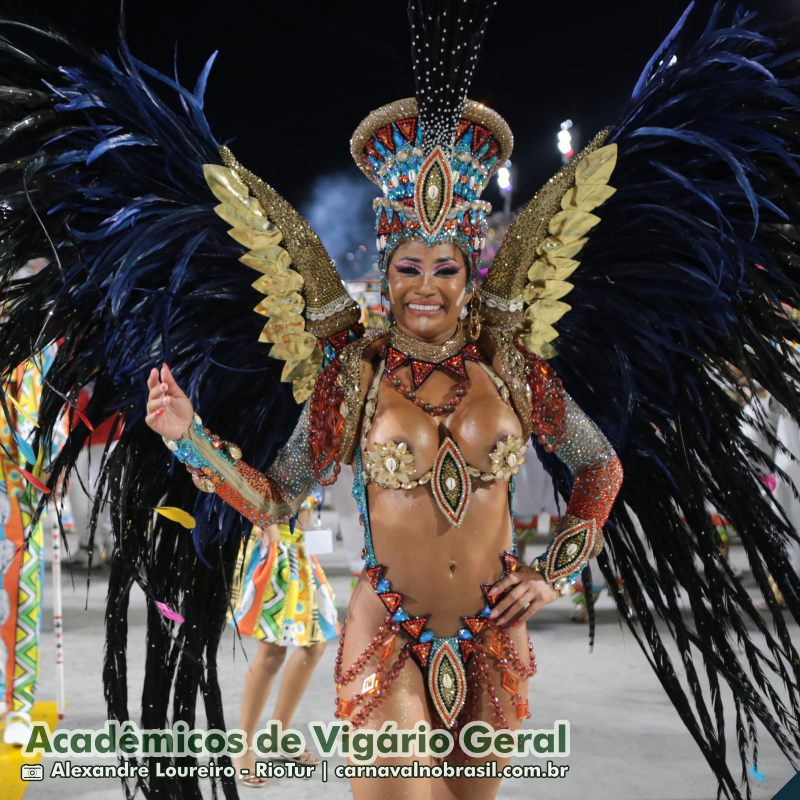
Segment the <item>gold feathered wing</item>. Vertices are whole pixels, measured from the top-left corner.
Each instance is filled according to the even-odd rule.
[[[614,194],[615,190],[609,183],[617,160],[617,144],[606,145],[608,130],[602,130],[584,150],[550,179],[518,215],[508,230],[498,250],[481,291],[484,317],[487,323],[505,329],[516,329],[520,340],[529,351],[547,360],[555,355],[554,341],[558,336],[556,324],[571,308],[564,300],[574,286],[567,280],[581,263],[576,257],[587,242],[587,236],[601,218],[592,212]]]
[[[239,261],[261,274],[251,285],[264,296],[254,310],[268,319],[259,337],[260,341],[272,344],[270,356],[285,362],[280,380],[292,383],[294,399],[300,404],[310,396],[323,363],[323,354],[318,341],[347,329],[360,319],[360,308],[348,294],[339,277],[334,264],[319,238],[299,212],[270,186],[240,164],[228,148],[223,146],[220,151],[223,164],[205,164],[203,170],[209,188],[220,203],[213,210],[230,225],[229,235],[247,249]]]

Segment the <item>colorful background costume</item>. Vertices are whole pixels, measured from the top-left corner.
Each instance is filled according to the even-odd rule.
[[[43,534],[44,517],[40,516],[31,527],[38,498],[35,490],[18,469],[33,452],[31,445],[43,386],[43,376],[49,370],[56,353],[56,346],[46,347],[36,358],[17,366],[6,386],[8,416],[0,421],[0,497],[0,572],[3,578],[0,593],[0,687],[7,711],[30,714],[33,706],[39,669],[42,585],[44,575]],[[63,424],[55,428],[54,453],[64,441],[65,431]]]
[[[231,598],[233,607],[229,622],[241,633],[269,643],[285,646],[293,645],[302,647],[337,638],[339,627],[333,591],[315,555],[306,555],[302,528],[280,524],[280,541],[271,545],[266,545],[255,531],[243,542],[236,568],[236,581]]]
[[[607,547],[597,561],[629,628],[729,798],[743,795],[726,762],[725,706],[735,714],[742,771],[754,761],[756,719],[790,759],[800,745],[800,659],[768,582],[771,575],[784,597],[787,615],[800,620],[800,578],[787,562],[787,544],[797,535],[776,510],[760,476],[771,460],[742,433],[739,374],[764,386],[796,421],[800,416],[797,363],[787,353],[799,326],[780,311],[782,302],[797,308],[800,265],[784,226],[798,224],[798,67],[796,26],[770,29],[749,12],[718,7],[696,38],[683,30],[689,8],[644,70],[618,120],[548,182],[518,216],[500,245],[480,294],[484,329],[504,341],[497,351],[517,360],[506,382],[513,397],[531,386],[530,414],[519,414],[562,497],[569,497],[584,522],[595,495],[551,451],[563,417],[549,413],[559,385],[618,452],[627,477],[604,530]],[[4,161],[0,276],[11,319],[0,331],[0,369],[5,377],[44,344],[64,337],[41,402],[41,437],[49,436],[65,403],[72,409],[82,386],[95,381],[85,417],[98,422],[121,410],[126,430],[102,466],[102,485],[112,499],[116,545],[109,589],[105,678],[110,718],[129,719],[125,656],[127,596],[135,580],[148,596],[148,645],[141,725],[151,728],[182,719],[191,724],[201,682],[209,727],[225,727],[216,675],[216,654],[239,544],[251,525],[219,498],[259,523],[289,518],[310,468],[326,481],[355,453],[363,382],[337,380],[357,368],[364,347],[357,304],[348,297],[320,240],[291,206],[215,141],[202,108],[209,63],[192,91],[136,60],[122,41],[117,59],[85,51],[51,32],[2,20],[3,97]],[[469,0],[462,7],[478,27],[447,25],[446,3],[413,1],[410,8],[414,33],[419,131],[407,102],[400,115],[365,133],[362,168],[391,178],[378,202],[379,247],[386,251],[405,235],[480,249],[482,214],[477,185],[505,145],[464,101],[491,3]],[[215,436],[195,425],[195,446],[181,451],[193,474],[186,476],[143,423],[146,371],[165,360]],[[767,620],[721,556],[709,505],[730,521],[738,533],[769,611]],[[51,485],[72,466],[88,433],[79,421],[54,466]],[[195,784],[154,777],[141,784],[145,796],[196,796]],[[13,280],[21,253],[51,257],[59,256],[33,280]],[[193,511],[192,538],[151,509],[166,504]],[[543,560],[551,578],[561,551],[558,536]],[[157,601],[180,610],[186,625],[162,617]],[[446,85],[419,67],[426,63],[455,78]],[[307,444],[274,461],[289,437]],[[410,147],[411,171],[392,153]],[[574,533],[588,541],[593,529],[582,523]],[[252,469],[232,442],[247,448]],[[588,551],[568,566],[580,570]]]

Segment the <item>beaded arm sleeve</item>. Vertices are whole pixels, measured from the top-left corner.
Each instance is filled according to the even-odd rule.
[[[605,436],[564,390],[553,369],[542,360],[528,356],[528,381],[531,388],[533,407],[533,433],[546,451],[555,453],[571,472],[574,482],[566,513],[559,523],[557,532],[547,549],[532,565],[559,591],[564,591],[574,581],[591,558],[599,554],[603,547],[602,529],[609,515],[622,481],[622,468],[619,459]]]
[[[290,438],[278,453],[272,465],[265,475],[241,460],[241,450],[235,445],[221,439],[204,427],[200,418],[196,415],[186,434],[180,440],[165,440],[165,444],[189,471],[196,486],[203,491],[215,493],[254,524],[261,526],[287,521],[294,515],[306,496],[314,478],[309,465],[308,447],[309,414],[307,403]]]

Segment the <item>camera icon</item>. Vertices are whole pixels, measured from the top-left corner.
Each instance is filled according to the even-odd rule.
[[[26,781],[41,781],[44,777],[44,769],[42,764],[25,764],[21,766],[21,780]]]

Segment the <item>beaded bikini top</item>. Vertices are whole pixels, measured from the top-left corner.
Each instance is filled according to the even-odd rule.
[[[367,439],[376,409],[378,389],[387,362],[381,362],[366,397],[361,446],[363,454],[362,468],[364,483],[370,482],[387,489],[413,489],[419,486],[430,485],[437,507],[452,526],[459,527],[465,518],[473,490],[472,480],[487,482],[509,479],[516,475],[524,462],[527,444],[521,436],[510,435],[498,440],[489,456],[490,470],[485,472],[467,462],[454,439],[448,435],[441,441],[432,468],[415,478],[415,456],[405,441],[391,440],[385,443],[373,443],[372,447],[367,447]],[[508,403],[508,390],[498,376],[482,364],[497,386],[501,397]]]

